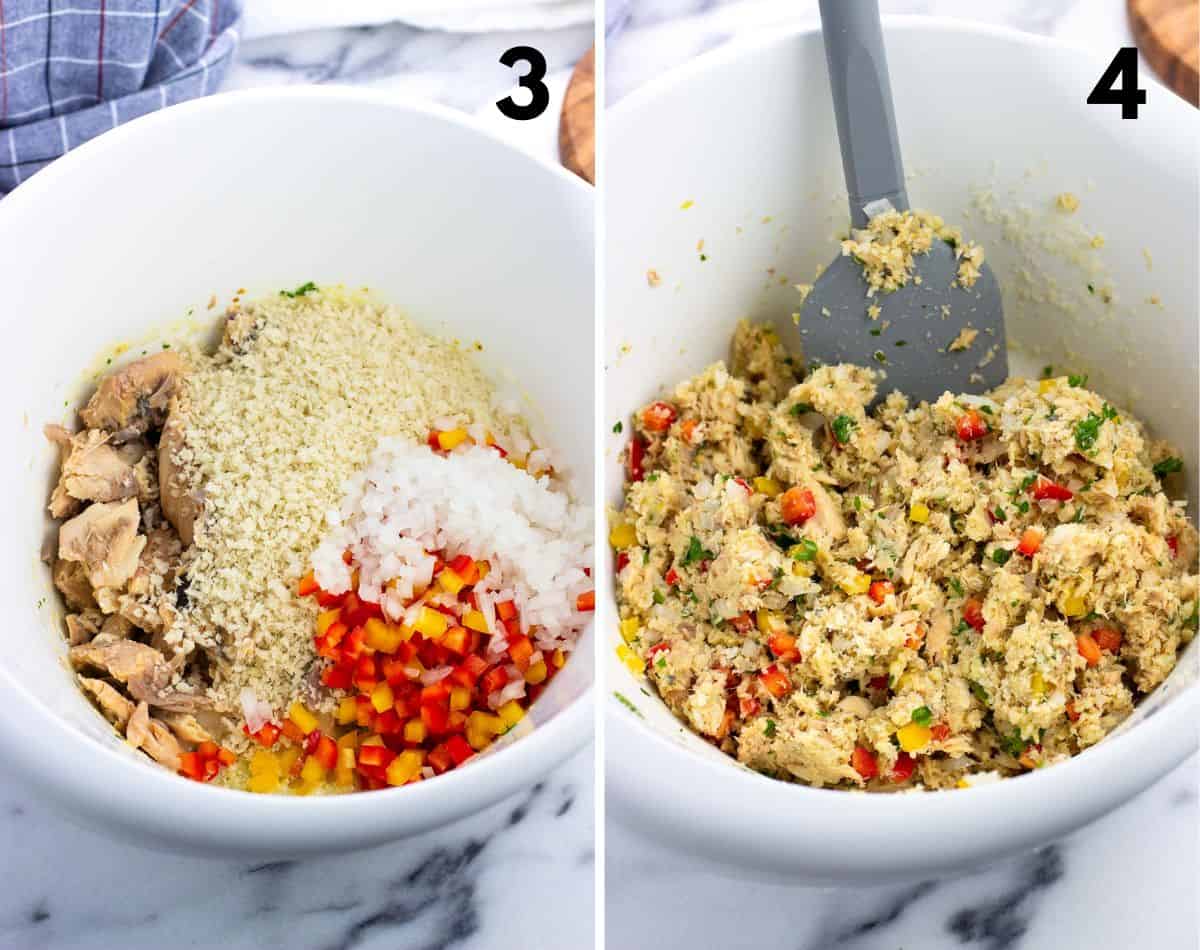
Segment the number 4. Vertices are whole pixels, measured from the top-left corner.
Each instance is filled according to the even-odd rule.
[[[1087,104],[1118,104],[1122,106],[1122,119],[1138,119],[1138,106],[1147,103],[1147,94],[1145,90],[1138,88],[1138,59],[1135,47],[1123,47],[1116,54],[1088,96]],[[1122,80],[1120,88],[1114,88],[1118,79]]]

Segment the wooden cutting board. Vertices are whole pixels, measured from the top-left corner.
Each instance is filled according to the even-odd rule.
[[[559,137],[560,159],[563,165],[590,183],[595,184],[595,61],[594,48],[586,53],[576,66],[567,89],[560,118]]]
[[[1200,0],[1127,0],[1130,25],[1139,49],[1163,83],[1195,106],[1200,105]]]

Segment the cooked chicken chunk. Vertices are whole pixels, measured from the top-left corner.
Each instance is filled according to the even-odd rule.
[[[111,431],[114,442],[124,442],[163,424],[170,400],[185,369],[183,360],[174,352],[164,351],[138,360],[105,378],[80,415],[86,427]]]
[[[93,590],[84,565],[77,561],[67,560],[60,557],[55,561],[52,571],[53,583],[63,596],[68,608],[76,610],[86,610],[97,606]]]
[[[121,502],[95,503],[59,528],[59,555],[62,559],[83,563],[92,588],[122,588],[138,568],[139,557],[146,543],[146,538],[138,534],[140,519],[136,499],[130,498]]]
[[[141,749],[157,762],[174,771],[179,769],[180,746],[168,727],[158,720],[150,717],[148,704],[144,701],[139,703],[128,722],[125,733],[127,742],[136,749]]]
[[[50,510],[53,517],[64,517],[78,508],[77,501],[92,501],[107,502],[118,501],[135,496],[139,490],[134,469],[110,443],[109,435],[99,430],[86,430],[72,436],[59,426],[47,426],[46,435],[64,449],[59,482],[51,497]]]
[[[191,546],[194,535],[194,524],[201,511],[201,504],[176,459],[184,443],[184,427],[180,408],[176,402],[172,407],[161,436],[158,451],[159,480],[161,504],[165,516],[176,530],[184,546]]]
[[[169,713],[161,717],[175,735],[184,742],[196,744],[207,741],[213,741],[213,735],[190,713]]]
[[[135,705],[111,685],[102,680],[79,676],[79,682],[83,689],[95,699],[97,705],[107,718],[123,731],[135,709]]]
[[[102,670],[115,679],[128,685],[135,696],[148,690],[165,688],[170,681],[172,672],[163,655],[148,645],[132,640],[101,636],[89,643],[71,648],[68,655],[71,663],[77,668],[96,668]]]
[[[72,645],[77,645],[88,642],[98,633],[103,622],[103,616],[99,611],[87,610],[77,614],[68,614],[65,619],[68,636],[68,642]]]

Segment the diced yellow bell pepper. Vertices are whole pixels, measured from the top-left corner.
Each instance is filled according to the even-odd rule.
[[[1068,617],[1073,618],[1083,617],[1087,612],[1087,604],[1083,597],[1076,594],[1071,594],[1063,599],[1061,603],[1062,612]]]
[[[311,756],[305,760],[301,770],[300,778],[305,784],[316,785],[322,782],[325,777],[326,771],[323,765],[314,757]]]
[[[336,714],[336,721],[342,725],[347,725],[355,722],[357,718],[357,703],[354,697],[345,697],[339,703]]]
[[[252,775],[247,782],[246,789],[252,793],[265,794],[276,791],[279,785],[279,778],[277,774],[265,773],[256,775]]]
[[[424,742],[427,734],[427,730],[423,721],[419,719],[413,719],[404,724],[403,734],[405,741],[416,744]]]
[[[910,506],[909,513],[909,520],[915,523],[923,524],[927,522],[930,514],[930,509],[924,503],[916,502]]]
[[[489,633],[485,617],[482,612],[478,610],[468,610],[463,617],[463,625],[469,629],[482,633]]]
[[[616,550],[624,550],[637,544],[637,535],[635,527],[627,522],[619,521],[612,526],[609,536],[609,543]]]
[[[297,746],[291,746],[278,753],[279,763],[279,770],[282,775],[287,775],[300,757],[301,753],[301,749]]]
[[[626,642],[631,642],[636,636],[641,626],[640,621],[634,617],[630,617],[620,621],[619,626],[620,631],[623,638]]]
[[[369,618],[364,626],[364,641],[366,645],[379,652],[387,654],[392,654],[397,650],[401,642],[407,639],[404,631],[400,626],[387,623],[379,618]]]
[[[525,673],[525,679],[528,684],[535,685],[541,683],[546,679],[548,672],[545,660],[543,659],[529,666]]]
[[[424,762],[424,753],[417,750],[405,750],[390,763],[386,771],[386,777],[389,784],[396,786],[403,785],[412,780],[419,774]]]
[[[634,676],[643,676],[645,667],[643,660],[632,650],[624,644],[617,646],[616,651],[618,656],[621,661]]]
[[[452,595],[456,596],[466,585],[464,580],[455,572],[447,567],[441,571],[438,577],[438,583],[443,589]]]
[[[898,729],[896,734],[902,750],[906,752],[918,751],[927,747],[931,739],[931,728],[912,722]]]
[[[756,491],[772,498],[778,496],[782,491],[782,486],[775,480],[771,478],[761,476],[753,479],[753,486]]]
[[[459,686],[451,689],[449,704],[452,710],[460,711],[468,708],[471,703],[471,693],[468,688]]]
[[[298,701],[292,704],[289,710],[289,717],[294,724],[306,735],[318,728],[319,723],[315,715],[308,710],[303,704]]]
[[[1040,380],[1038,388],[1039,394],[1045,394],[1051,391],[1057,386],[1057,379],[1049,378]]]
[[[461,427],[455,429],[442,431],[437,433],[437,440],[442,451],[450,451],[469,438],[467,431]]]
[[[490,563],[484,560],[480,560],[475,562],[478,574],[478,578],[481,580],[487,576],[490,571]]]
[[[1034,671],[1031,677],[1030,684],[1032,693],[1037,696],[1044,696],[1046,692],[1046,684],[1040,671]]]
[[[370,695],[370,701],[372,706],[376,712],[381,714],[392,708],[395,702],[393,692],[390,685],[385,681],[375,686]]]
[[[319,613],[316,623],[316,632],[318,636],[324,636],[332,624],[340,619],[340,609],[333,609]]]
[[[249,771],[252,776],[263,775],[271,775],[277,779],[281,771],[280,761],[278,756],[270,750],[260,749],[253,754],[249,763]]]
[[[417,632],[427,639],[436,639],[441,637],[448,627],[447,617],[443,614],[424,605],[414,626]]]
[[[870,587],[871,580],[869,576],[863,573],[859,572],[852,577],[844,581],[841,585],[844,592],[849,595],[854,595],[866,593]]]
[[[782,613],[763,609],[759,609],[756,613],[756,617],[758,629],[765,635],[769,636],[775,633],[786,629],[786,623]]]
[[[562,649],[556,649],[551,656],[551,662],[557,669],[561,669],[565,664],[566,655]]]
[[[497,714],[506,729],[510,729],[524,718],[525,712],[515,700],[510,700],[497,710]]]

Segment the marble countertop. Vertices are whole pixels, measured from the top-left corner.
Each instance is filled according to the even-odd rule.
[[[939,882],[917,881],[898,886],[843,889],[811,888],[734,879],[703,867],[634,834],[610,803],[606,841],[606,942],[612,950],[777,947],[799,950],[1058,950],[1062,948],[1192,950],[1197,946],[1198,851],[1200,758],[1195,757],[1126,806],[1080,832],[1028,855]],[[817,21],[817,0],[633,0],[614,33],[610,15],[606,86],[610,105],[668,69],[735,38]],[[1107,51],[1131,44],[1122,0],[1001,0],[965,4],[957,0],[880,0],[884,13],[914,13],[973,18],[1061,38]]]
[[[318,860],[261,864],[197,859],[149,852],[78,828],[0,770],[0,836],[5,842],[0,878],[0,950],[159,950],[164,947],[233,950],[496,950],[592,947],[594,926],[593,747],[588,747],[525,793],[460,824],[372,851]],[[245,40],[223,90],[297,83],[336,83],[368,86],[441,103],[476,115],[533,153],[555,161],[558,105],[574,62],[590,47],[594,35],[590,24],[552,30],[460,35],[395,25],[335,29]],[[531,44],[546,53],[554,102],[541,118],[523,123],[506,120],[492,104],[513,90],[513,72],[497,62],[502,52],[516,44]]]

